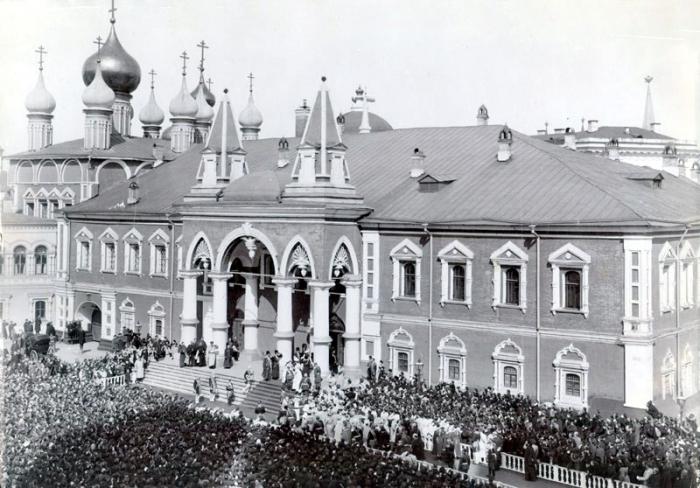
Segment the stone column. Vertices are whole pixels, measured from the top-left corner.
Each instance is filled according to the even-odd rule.
[[[182,270],[179,274],[183,281],[183,292],[182,311],[180,319],[181,329],[180,340],[187,345],[196,340],[198,319],[197,318],[197,278],[202,275],[202,271],[196,270]]]
[[[246,274],[245,278],[244,319],[242,323],[244,329],[244,354],[254,357],[259,356],[258,345],[258,298],[259,290],[258,286],[259,280],[259,275],[255,274]]]
[[[313,297],[313,307],[314,315],[313,336],[312,340],[315,361],[319,364],[323,376],[327,376],[329,369],[329,346],[332,341],[329,335],[329,290],[334,284],[333,282],[317,281],[310,281],[308,286],[312,289]]]
[[[208,276],[212,279],[213,285],[213,321],[211,325],[212,332],[211,336],[214,343],[219,349],[219,354],[223,356],[226,345],[228,326],[227,320],[228,290],[228,280],[232,275],[232,273],[226,272],[211,272]]]
[[[357,275],[346,275],[341,283],[346,287],[346,298],[345,305],[346,309],[344,341],[344,371],[351,376],[360,375],[361,373],[360,362],[361,358],[360,353],[360,347],[361,333],[360,324],[361,302],[361,291],[362,279]]]
[[[292,278],[280,278],[273,279],[273,283],[276,285],[277,297],[277,322],[276,331],[274,335],[277,339],[276,349],[281,353],[283,357],[280,362],[281,373],[283,372],[287,362],[292,360],[293,354],[293,341],[294,337],[292,307],[292,301],[293,287],[297,280]]]

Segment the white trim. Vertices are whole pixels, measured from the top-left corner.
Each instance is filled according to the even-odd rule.
[[[691,347],[689,343],[686,343],[683,352],[680,371],[681,391],[681,398],[688,398],[697,392],[696,383],[694,380],[695,370],[694,363],[694,359]]]
[[[225,272],[229,270],[223,269],[223,262],[224,256],[230,245],[238,239],[245,236],[253,237],[260,241],[267,249],[272,257],[275,264],[275,267],[280,275],[280,268],[278,264],[278,253],[272,241],[262,232],[252,227],[251,223],[245,222],[241,226],[228,233],[221,242],[217,249],[215,260],[216,265],[212,260],[212,270]],[[214,255],[211,259],[214,260]]]
[[[143,235],[135,228],[131,228],[122,238],[124,245],[124,273],[131,274],[142,275],[143,261],[142,257],[143,253]],[[137,269],[131,269],[131,245],[137,245],[138,252],[135,257],[137,266]]]
[[[676,266],[675,262],[677,257],[672,247],[669,242],[665,242],[659,254],[658,260],[659,278],[659,308],[662,313],[671,311],[675,309],[676,270]]]
[[[92,241],[94,238],[93,233],[85,227],[83,227],[73,236],[76,243],[76,262],[75,264],[76,270],[87,271],[92,271],[92,252],[93,248]],[[84,243],[88,243],[87,254],[86,256],[83,246]]]
[[[104,232],[102,232],[98,238],[100,242],[100,252],[101,256],[100,263],[101,261],[100,271],[104,273],[116,273],[118,269],[118,251],[119,235],[109,226]],[[106,252],[107,244],[113,244],[114,259],[114,266],[110,268],[106,267],[107,261],[107,257]]]
[[[149,320],[149,332],[152,337],[164,337],[165,325],[165,319],[166,315],[165,308],[161,305],[159,301],[156,301],[149,309],[147,313]],[[156,334],[156,320],[161,320],[161,325],[162,329],[161,334]]]
[[[316,279],[316,268],[311,248],[305,240],[299,235],[295,235],[288,243],[284,249],[278,274],[285,276],[290,276],[291,269],[295,264],[289,262],[296,247],[300,246],[308,259],[309,271],[309,276],[304,278],[312,279]]]
[[[466,305],[469,308],[472,304],[472,266],[474,255],[470,249],[458,241],[454,240],[439,251],[438,258],[441,263],[441,294],[440,303],[443,307],[446,303],[453,303]],[[453,268],[455,264],[464,265],[465,269],[464,300],[455,300],[453,297]]]
[[[133,302],[128,296],[121,303],[119,308],[120,314],[120,321],[117,329],[122,332],[124,329],[129,328],[133,331],[136,331],[135,311],[135,307]]]
[[[466,366],[467,350],[464,341],[457,336],[452,331],[449,334],[441,339],[437,348],[439,360],[439,381],[444,382],[452,383],[460,387],[466,387],[467,383],[467,375]],[[459,379],[449,379],[449,366],[450,360],[457,360],[459,364]],[[450,342],[455,342],[459,345],[455,346],[449,345]]]
[[[519,267],[519,302],[517,306],[524,314],[527,307],[527,268],[528,256],[526,252],[521,249],[511,241],[509,241],[503,245],[491,254],[490,259],[493,265],[493,287],[492,306],[494,309],[498,307],[510,307],[514,306],[505,303],[506,287],[504,266],[510,266]]]
[[[680,282],[680,305],[684,308],[689,308],[695,305],[694,280],[694,270],[696,259],[695,254],[690,243],[686,241],[680,251],[679,257],[680,261],[680,274],[679,278]]]
[[[585,355],[581,350],[570,344],[570,345],[558,351],[554,360],[553,364],[555,371],[555,388],[554,403],[558,406],[566,408],[575,408],[580,409],[588,407],[588,380],[589,364]],[[578,396],[571,396],[566,393],[566,382],[568,374],[578,375],[580,390]],[[568,359],[564,357],[570,354],[578,356],[578,359]]]
[[[393,264],[392,269],[393,280],[392,281],[392,295],[391,300],[402,299],[415,301],[420,304],[421,298],[421,271],[422,249],[409,239],[405,239],[391,249],[390,256]],[[403,284],[404,280],[404,265],[409,262],[415,262],[415,296],[404,296]]]
[[[676,399],[676,364],[675,357],[669,348],[663,359],[660,372],[661,372],[661,393],[662,399],[666,399],[667,395],[667,391],[670,391],[670,396],[674,399]]]
[[[402,373],[397,370],[398,366],[399,353],[407,353],[408,361],[408,371],[405,372],[407,378],[411,379],[414,375],[414,354],[415,344],[412,335],[401,327],[399,327],[390,334],[387,344],[389,351],[389,368],[396,377]],[[398,336],[404,335],[408,340],[403,340]]]
[[[554,316],[558,312],[574,312],[581,313],[587,318],[589,314],[589,270],[592,257],[571,243],[568,243],[548,255],[548,260],[552,269],[552,301],[551,312]],[[579,271],[581,275],[580,288],[580,309],[565,308],[566,293],[565,286],[565,274],[570,270],[574,270]]]
[[[328,273],[328,279],[332,280],[336,279],[333,274],[333,267],[336,255],[340,250],[341,246],[345,246],[350,259],[351,270],[349,274],[358,275],[360,270],[356,253],[354,247],[348,237],[343,235],[339,238],[330,254],[331,258],[329,262]]]
[[[498,393],[511,393],[524,394],[524,356],[521,348],[509,338],[499,343],[495,348],[492,357],[494,365],[494,390]],[[506,367],[514,367],[517,373],[517,386],[515,391],[511,391],[511,389],[504,384],[504,375]],[[507,348],[513,348],[517,352],[507,352],[503,350]]]
[[[377,312],[379,306],[380,284],[380,237],[378,232],[370,231],[362,232],[363,283],[363,301],[362,312]],[[372,252],[370,256],[369,250],[370,244],[372,247]],[[372,297],[368,297],[371,289]]]
[[[149,258],[150,276],[166,277],[169,269],[169,250],[170,238],[162,229],[158,228],[151,235],[148,239],[149,245]],[[163,248],[164,259],[163,269],[160,271],[157,270],[157,266],[160,261],[157,251],[158,246]]]

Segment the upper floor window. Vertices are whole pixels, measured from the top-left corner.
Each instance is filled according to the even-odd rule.
[[[149,242],[151,247],[150,258],[150,271],[151,275],[164,276],[168,273],[168,247],[170,240],[167,234],[162,230],[158,228],[149,238]]]
[[[587,317],[589,312],[588,293],[588,276],[591,260],[589,255],[571,243],[567,244],[550,254],[548,260],[552,269],[552,313],[563,312],[578,312]]]
[[[393,281],[392,300],[401,299],[408,299],[420,302],[421,297],[420,288],[422,249],[411,241],[407,239],[405,239],[392,249],[390,254],[393,264]]]
[[[363,269],[364,277],[363,282],[364,306],[367,311],[374,312],[378,311],[379,285],[379,236],[378,232],[372,231],[362,231],[363,251]]]
[[[141,274],[142,270],[142,261],[141,257],[143,236],[139,231],[133,228],[123,237],[124,243],[124,272],[132,274]]]
[[[526,253],[517,246],[513,242],[509,241],[491,254],[490,258],[493,264],[493,291],[492,304],[493,308],[502,306],[519,308],[524,312],[527,306],[526,295],[526,273],[528,257]]]
[[[670,244],[666,241],[659,255],[659,302],[661,312],[667,312],[675,309],[675,299],[676,275],[675,271],[676,267],[676,256]]]
[[[441,263],[441,305],[448,303],[458,303],[470,306],[472,302],[471,292],[472,276],[472,268],[473,254],[471,250],[457,241],[453,241],[442,249],[438,254],[438,258]]]
[[[15,275],[24,275],[26,271],[26,248],[23,246],[18,246],[14,248],[13,254],[14,272]]]
[[[680,300],[681,306],[687,308],[693,306],[695,300],[694,291],[694,275],[695,255],[689,242],[686,241],[680,253]]]
[[[34,263],[35,273],[40,275],[48,273],[48,259],[47,248],[44,246],[36,246],[34,253]]]
[[[93,235],[87,228],[83,227],[75,236],[77,252],[76,255],[76,268],[80,270],[84,270],[88,271],[91,270],[91,266],[92,258],[91,254],[92,250],[92,243]]]
[[[107,228],[100,236],[101,248],[101,272],[114,273],[117,271],[117,249],[118,235],[111,228]]]

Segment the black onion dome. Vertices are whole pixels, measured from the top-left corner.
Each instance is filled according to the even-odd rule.
[[[136,60],[130,55],[126,51],[121,44],[117,36],[114,25],[112,25],[107,39],[101,48],[100,53],[102,75],[107,85],[115,92],[132,93],[139,85],[141,77],[141,70]],[[95,52],[85,60],[82,70],[82,75],[85,85],[89,85],[94,78],[98,53]]]

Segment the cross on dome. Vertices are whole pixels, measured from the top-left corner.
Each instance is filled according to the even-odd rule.
[[[214,82],[210,79],[212,78],[208,78],[208,80],[206,82],[208,86],[208,88],[211,92],[211,87],[213,83]]]
[[[199,68],[200,72],[204,72],[204,62],[205,58],[204,54],[204,50],[209,48],[209,47],[203,39],[201,42],[197,44],[197,47],[201,49],[201,53],[200,60]]]
[[[190,59],[186,51],[182,51],[184,52],[180,55],[181,59],[183,59],[183,68],[182,75],[185,76],[186,76],[186,64],[188,59]]]
[[[39,54],[39,70],[43,72],[43,61],[44,63],[43,55],[48,53],[47,52],[41,44],[38,49],[34,51]]]
[[[249,80],[249,91],[252,95],[253,89],[253,82],[254,76],[252,72],[250,72],[247,77]]]
[[[95,41],[92,42],[98,46],[97,53],[98,60],[99,62],[101,48],[103,44],[101,36],[98,35]]]
[[[108,10],[110,13],[111,14],[110,23],[114,24],[116,21],[114,13],[115,13],[117,9],[115,6],[115,1],[113,0],[111,0],[111,8]]]
[[[148,73],[151,77],[151,89],[155,88],[154,87],[154,79],[157,74],[154,69],[151,69]]]

